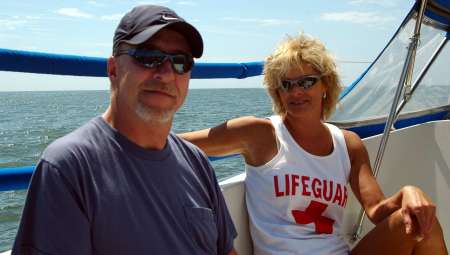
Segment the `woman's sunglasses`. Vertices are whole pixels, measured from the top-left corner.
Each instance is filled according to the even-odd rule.
[[[317,82],[323,76],[319,75],[308,75],[310,76],[305,76],[299,79],[293,80],[283,80],[282,79],[280,88],[283,92],[287,92],[289,91],[295,86],[301,87],[305,90],[307,90],[314,86]]]
[[[162,52],[158,50],[151,50],[140,48],[132,48],[123,50],[117,52],[116,56],[126,54],[134,58],[138,62],[147,68],[156,68],[162,65],[166,60],[170,61],[172,67],[175,72],[179,74],[183,74],[189,72],[192,68],[194,64],[194,60],[192,56],[188,54],[178,53],[174,54],[170,54]]]

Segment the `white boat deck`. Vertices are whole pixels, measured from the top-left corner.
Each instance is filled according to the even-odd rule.
[[[442,226],[447,247],[450,247],[450,218],[448,214],[450,208],[450,120],[427,123],[395,131],[391,134],[378,178],[385,195],[390,195],[396,192],[404,185],[414,185],[423,189],[433,200],[437,205],[437,216]],[[227,203],[238,232],[238,237],[233,244],[240,255],[252,254],[252,247],[248,224],[248,216],[246,210],[244,194],[244,185],[245,173],[220,182]],[[344,228],[344,236],[349,240],[357,223],[360,207],[353,194],[351,194],[345,211]],[[381,135],[364,139],[372,163],[376,156]],[[363,225],[363,235],[369,231],[373,226],[367,218]]]

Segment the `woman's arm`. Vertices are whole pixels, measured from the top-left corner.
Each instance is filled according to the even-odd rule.
[[[248,137],[253,125],[255,117],[243,117],[235,119],[229,120],[215,127],[196,131],[179,134],[179,136],[193,143],[199,147],[209,156],[220,156],[232,154],[240,154],[246,151]]]
[[[234,119],[227,121],[215,127],[196,131],[179,134],[179,136],[193,143],[199,147],[209,156],[221,156],[233,154],[242,154],[248,164],[259,165],[266,162],[276,154],[276,142],[273,129],[270,120],[249,116]]]
[[[402,214],[407,233],[412,233],[416,231],[425,235],[430,232],[435,219],[435,206],[422,190],[416,187],[410,186],[406,186],[402,188],[395,194],[386,199],[379,185],[373,175],[368,154],[363,142],[355,133],[348,131],[344,131],[347,145],[351,162],[350,184],[355,195],[362,205],[366,212],[369,219],[376,224],[387,217],[395,211],[401,209]],[[419,229],[414,230],[415,226]]]

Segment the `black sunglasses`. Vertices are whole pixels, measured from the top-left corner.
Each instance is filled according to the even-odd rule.
[[[296,86],[303,88],[304,90],[308,90],[316,84],[318,80],[320,80],[322,76],[318,75],[309,75],[295,80],[283,80],[282,79],[280,88],[283,92],[287,92],[292,89],[295,85]]]
[[[117,52],[116,56],[126,54],[134,58],[138,62],[147,68],[156,68],[162,65],[165,61],[169,60],[171,64],[174,71],[179,74],[183,74],[189,72],[192,68],[194,64],[194,60],[192,56],[188,54],[179,53],[171,54],[162,52],[158,50],[151,50],[140,48],[132,48],[128,49],[125,49]]]

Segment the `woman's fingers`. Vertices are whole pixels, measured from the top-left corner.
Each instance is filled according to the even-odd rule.
[[[403,208],[401,212],[402,212],[403,222],[405,226],[405,230],[407,234],[411,234],[413,229],[412,223],[413,224],[411,216],[409,212],[408,208]]]
[[[405,188],[404,199],[402,203],[402,211],[404,215],[404,220],[407,234],[415,233],[419,234],[422,238],[430,233],[435,220],[436,207],[428,197],[419,189],[415,187],[409,187]]]

